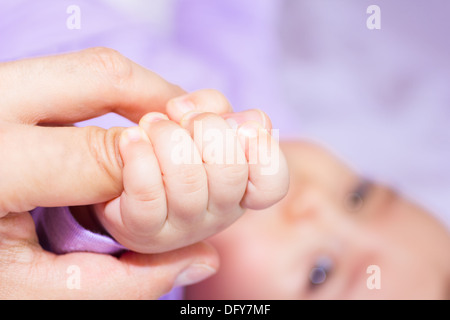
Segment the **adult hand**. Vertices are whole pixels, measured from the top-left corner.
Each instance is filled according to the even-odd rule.
[[[170,289],[173,284],[184,285],[201,279],[211,274],[218,267],[218,259],[215,250],[202,242],[176,251],[157,255],[124,254],[118,259],[112,256],[90,253],[74,253],[58,256],[45,251],[39,246],[32,219],[28,211],[39,206],[62,206],[91,204],[106,201],[120,195],[122,191],[122,164],[118,149],[118,141],[123,128],[112,128],[108,130],[96,127],[77,128],[68,125],[110,112],[114,112],[136,122],[145,114],[151,111],[165,112],[167,101],[174,97],[184,94],[183,90],[127,59],[115,51],[104,48],[94,48],[75,53],[11,62],[0,64],[0,178],[0,263],[2,270],[0,274],[0,298],[157,298]],[[75,290],[68,289],[66,269],[71,265],[78,265],[81,278],[80,288]],[[223,113],[231,110],[213,110],[218,106],[213,105],[206,111]],[[172,118],[182,117],[182,109],[179,115],[172,111]]]

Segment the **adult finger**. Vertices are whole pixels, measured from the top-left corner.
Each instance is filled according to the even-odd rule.
[[[56,124],[73,123],[95,117],[110,112],[115,112],[135,122],[146,113],[153,111],[165,112],[166,103],[170,99],[185,93],[181,88],[166,81],[156,74],[133,62],[114,50],[106,48],[90,48],[79,52],[21,60],[0,64],[0,86],[1,90],[0,101],[2,108],[1,117],[6,120],[29,124]]]
[[[118,142],[123,128],[113,128],[106,130],[96,127],[86,127],[82,128],[70,127],[48,127],[21,125],[7,125],[1,127],[0,145],[2,150],[2,156],[0,160],[0,191],[2,195],[0,199],[0,216],[10,212],[17,212],[28,211],[38,206],[55,206],[78,205],[96,203],[109,200],[120,195],[123,189],[122,182],[122,161],[118,149]]]
[[[199,243],[173,251],[154,255],[146,255],[127,252],[118,257],[103,254],[80,252],[58,255],[45,251],[39,246],[33,220],[28,212],[10,214],[0,220],[0,264],[2,268],[0,275],[0,299],[155,299],[166,293],[174,286],[186,286],[202,280],[215,273],[219,265],[218,255],[215,249],[207,243]]]

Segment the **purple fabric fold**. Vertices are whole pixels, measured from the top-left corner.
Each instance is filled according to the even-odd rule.
[[[117,255],[126,251],[126,248],[108,236],[97,234],[80,226],[70,212],[69,207],[44,208],[40,207],[33,210],[32,215],[36,225],[36,229],[41,246],[46,250],[59,254],[74,252],[90,252]]]

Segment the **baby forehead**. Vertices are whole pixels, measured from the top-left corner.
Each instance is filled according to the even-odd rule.
[[[292,165],[298,166],[312,164],[319,161],[321,165],[329,164],[338,162],[338,159],[330,152],[324,147],[317,143],[304,140],[299,139],[295,140],[282,140],[280,143],[281,148],[285,155],[288,161]]]
[[[281,141],[280,145],[288,163],[291,179],[291,184],[294,188],[296,184],[300,184],[304,187],[311,184],[332,189],[346,189],[358,183],[361,178],[339,158],[324,147],[316,143],[298,139],[299,140]]]

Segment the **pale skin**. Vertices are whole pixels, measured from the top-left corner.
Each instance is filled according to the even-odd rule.
[[[269,139],[270,122],[266,115],[256,110],[235,114],[222,94],[212,90],[203,90],[187,96],[184,91],[112,50],[104,48],[96,48],[70,54],[0,64],[2,96],[0,147],[3,151],[0,166],[2,196],[0,200],[0,262],[3,266],[0,276],[0,297],[13,299],[54,298],[62,299],[157,298],[176,285],[187,285],[202,280],[215,272],[219,264],[217,253],[213,247],[200,241],[230,225],[248,208],[263,209],[277,201],[287,192],[288,178],[286,165],[281,154],[281,170],[275,181],[276,188],[268,188],[257,164],[247,164],[248,151],[240,141],[253,138],[254,133]],[[82,222],[91,218],[83,213],[93,203],[97,204],[91,212],[102,222],[104,228],[125,245],[142,253],[129,252],[117,258],[93,253],[74,253],[58,256],[45,251],[40,247],[29,211],[38,206],[73,206],[74,215]],[[187,164],[183,171],[169,163],[166,133],[183,127],[188,141],[200,152],[191,127],[195,121],[224,130],[230,128],[226,118],[232,118],[240,125],[231,144],[224,144],[225,148],[238,147],[237,156],[243,159],[239,164],[217,165],[204,158],[198,165]],[[107,130],[95,127],[77,128],[69,124],[98,116],[108,112],[115,112],[139,124],[132,128],[114,128]],[[66,271],[69,265],[77,265],[84,275],[80,290],[67,290]],[[182,205],[189,195],[192,207]],[[141,210],[157,214],[138,215]]]
[[[281,144],[289,165],[291,176],[289,194],[281,201],[270,208],[257,212],[250,210],[232,226],[210,239],[220,254],[221,267],[217,273],[203,282],[186,287],[186,299],[450,299],[450,236],[448,230],[428,212],[386,187],[376,183],[367,184],[341,161],[324,149],[315,144],[302,141],[292,141]],[[367,284],[367,280],[374,274],[369,265],[379,266],[380,286],[378,290]],[[327,277],[314,273],[322,263]]]
[[[256,213],[251,210],[224,231],[210,238],[213,247],[203,242],[189,245],[231,224],[248,208],[262,209],[283,196],[284,190],[259,203],[258,197],[246,201],[248,185],[254,185],[251,174],[237,197],[228,202],[230,218],[201,219],[214,213],[214,201],[208,197],[207,204],[194,211],[193,215],[198,224],[183,218],[183,212],[162,207],[156,217],[163,227],[169,216],[173,214],[201,233],[198,239],[183,231],[164,237],[159,229],[143,236],[112,216],[127,216],[132,225],[153,229],[155,221],[145,216],[134,216],[134,209],[148,210],[148,197],[128,200],[129,194],[155,195],[144,190],[155,182],[139,179],[156,173],[146,166],[143,173],[138,160],[146,163],[163,159],[164,154],[153,149],[158,136],[155,126],[162,128],[176,126],[186,128],[194,142],[191,125],[195,120],[216,126],[230,114],[228,102],[219,93],[207,91],[186,96],[185,92],[110,50],[98,48],[75,54],[1,65],[0,71],[12,77],[1,84],[6,90],[2,99],[2,150],[15,150],[2,156],[1,208],[0,231],[0,261],[2,265],[0,298],[130,298],[157,298],[175,285],[188,285],[208,277],[219,269],[217,275],[201,283],[187,287],[187,298],[278,299],[333,298],[449,298],[449,233],[426,212],[381,186],[372,187],[364,197],[362,206],[348,207],[348,195],[358,188],[360,178],[324,150],[306,143],[286,143],[283,148],[292,172],[289,195],[277,204]],[[43,251],[38,244],[32,220],[26,211],[38,206],[57,206],[72,205],[76,217],[88,225],[92,222],[84,204],[100,203],[92,212],[110,233],[140,252],[155,252],[181,247],[170,252],[154,254],[127,253],[118,258],[88,253],[75,253],[59,256]],[[110,111],[117,112],[140,124],[128,135],[120,128],[105,130],[98,128],[46,127],[42,125],[63,125],[90,118]],[[308,277],[322,255],[333,261],[324,283],[313,285]],[[80,266],[84,276],[81,290],[67,290],[65,272],[70,265]],[[382,289],[368,291],[366,267],[371,264],[379,265],[382,272]],[[260,126],[269,130],[268,119],[257,118],[261,112],[250,112],[235,116],[241,124],[249,120],[260,122]],[[186,110],[178,112],[171,99],[181,96],[182,101],[191,100],[196,111],[185,117]],[[160,186],[150,189],[166,195],[172,191]],[[90,82],[86,85],[85,71],[91,72]],[[41,71],[50,69],[43,82]],[[20,75],[27,70],[28,83]],[[47,96],[46,85],[55,89]],[[61,91],[67,81],[71,90]],[[157,245],[146,246],[149,240],[155,241]],[[85,70],[79,70],[80,65],[89,65]],[[156,176],[165,178],[160,169]],[[222,259],[220,270],[217,251]],[[147,117],[161,120],[149,122]],[[15,91],[20,86],[24,92]]]

